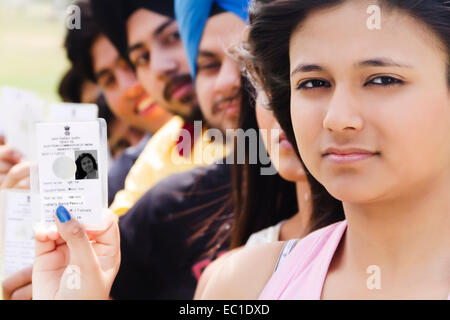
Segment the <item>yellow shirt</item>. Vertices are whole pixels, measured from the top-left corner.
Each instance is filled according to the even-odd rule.
[[[189,170],[195,167],[212,164],[216,160],[225,157],[227,153],[226,147],[221,143],[210,142],[210,139],[203,128],[201,136],[194,144],[191,151],[188,156],[181,156],[178,151],[177,145],[180,133],[185,121],[180,116],[174,116],[162,127],[153,135],[131,169],[126,178],[123,190],[118,192],[110,208],[119,216],[124,214],[139,200],[141,196],[162,179],[172,174]]]

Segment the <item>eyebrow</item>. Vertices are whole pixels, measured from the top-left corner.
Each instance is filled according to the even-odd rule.
[[[375,58],[373,59],[365,60],[355,64],[356,67],[395,67],[408,68],[412,68],[412,66],[404,64],[399,63],[389,58]],[[326,69],[319,65],[313,64],[299,64],[291,73],[291,78],[295,73],[306,72],[323,71]]]
[[[291,73],[291,77],[295,74],[297,73],[304,72],[323,71],[324,69],[324,68],[318,65],[312,64],[299,64]]]
[[[412,68],[412,66],[400,63],[397,62],[389,58],[374,58],[376,59],[371,59],[359,62],[356,66],[359,67],[395,67],[408,68]]]
[[[164,22],[153,32],[153,36],[155,37],[160,35],[165,29],[175,22],[175,20],[171,18],[169,18]],[[140,49],[144,47],[144,43],[143,42],[139,42],[133,45],[128,48],[127,53],[129,55],[134,51]]]
[[[173,19],[169,18],[157,28],[154,33],[154,36],[158,36],[159,35],[168,27],[173,23],[176,21]]]
[[[127,52],[128,56],[134,51],[140,49],[144,47],[144,45],[141,41],[140,43],[135,44],[128,48]]]
[[[208,51],[204,51],[200,50],[199,52],[198,50],[198,57],[217,58],[215,57],[217,56],[213,53]]]

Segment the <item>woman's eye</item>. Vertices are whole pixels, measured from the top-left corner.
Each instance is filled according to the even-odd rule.
[[[322,80],[318,79],[314,79],[312,80],[308,80],[303,82],[298,85],[297,90],[302,90],[300,89],[308,90],[316,88],[324,87],[328,88],[331,86],[329,82]]]
[[[404,81],[388,76],[379,76],[372,79],[364,85],[366,86],[368,85],[385,86],[390,86],[404,83]]]
[[[137,58],[134,62],[134,66],[137,68],[145,65],[148,64],[149,60],[150,57],[149,52],[145,52],[143,53],[137,57]]]
[[[114,76],[111,76],[107,77],[104,81],[103,85],[105,88],[109,88],[113,86],[114,84],[115,86],[115,78]]]

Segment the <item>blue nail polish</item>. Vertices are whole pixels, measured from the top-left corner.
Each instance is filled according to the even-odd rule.
[[[61,223],[63,223],[67,222],[71,220],[71,216],[67,209],[65,207],[61,206],[59,206],[56,211],[57,216]]]

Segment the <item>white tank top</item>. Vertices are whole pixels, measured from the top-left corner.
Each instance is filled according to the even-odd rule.
[[[284,220],[275,225],[262,230],[255,233],[250,236],[245,246],[248,247],[260,244],[267,243],[275,242],[279,241],[280,230],[282,225],[286,220]]]

